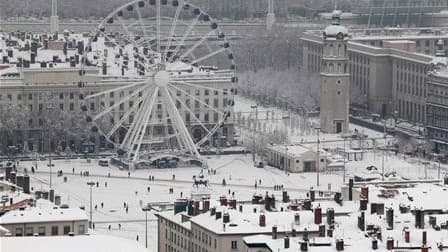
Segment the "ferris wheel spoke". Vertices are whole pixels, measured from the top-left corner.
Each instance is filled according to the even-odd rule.
[[[142,85],[148,82],[147,81],[147,80],[139,82],[138,82],[128,85],[115,88],[104,91],[97,93],[89,95],[88,95],[83,99],[89,99],[104,95],[114,92],[119,91],[130,88],[137,86]]]
[[[173,38],[179,17],[180,13],[182,9],[183,4],[183,0],[181,0],[178,6],[177,7],[173,22],[172,21],[170,32],[168,36],[168,42],[164,52],[163,57],[164,63],[166,62],[166,58],[172,44]]]
[[[132,113],[135,113],[137,108],[138,108],[139,103],[143,101],[144,98],[142,96],[140,99],[139,98],[135,104],[122,116],[118,122],[113,125],[111,129],[106,135],[107,138],[109,138],[120,128],[129,117]]]
[[[200,119],[196,117],[195,113],[192,112],[189,108],[181,99],[176,96],[175,95],[173,90],[169,89],[169,90],[172,95],[182,106],[183,107],[187,110],[200,125],[203,129],[209,133],[210,132],[208,128],[204,125]]]
[[[186,146],[191,154],[197,156],[195,157],[200,157],[200,155],[191,137],[179,112],[176,107],[167,87],[165,87],[161,89],[164,94],[166,99],[169,104],[168,108],[174,116],[173,117],[175,126],[178,127],[180,133],[183,140],[186,144]]]
[[[141,29],[143,32],[144,38],[148,38],[148,36],[147,32],[146,27],[143,21],[142,16],[140,9],[141,8],[136,8],[136,10],[138,18],[138,23],[140,24],[141,28]]]
[[[148,87],[146,86],[137,90],[131,94],[126,96],[122,99],[121,98],[120,102],[113,104],[115,105],[110,106],[94,117],[93,120],[95,121],[107,114],[114,109],[118,107],[125,102],[126,102],[132,98],[133,97],[137,95],[138,95],[138,93],[144,90],[144,89]]]
[[[156,9],[157,7],[156,13],[157,35],[157,53],[160,53],[160,49],[161,31],[161,16],[160,18],[161,12],[161,4],[160,0],[156,0]]]
[[[194,65],[200,62],[216,55],[227,50],[226,48],[222,48],[218,50],[217,50],[206,55],[198,59],[197,59],[190,63],[190,64]]]
[[[182,59],[189,55],[191,53],[199,46],[205,41],[209,38],[211,37],[209,36],[215,33],[215,31],[213,30],[211,31],[205,35],[197,42],[188,50],[182,55],[178,58],[181,59]],[[207,44],[208,46],[208,43]]]
[[[199,20],[200,15],[198,15],[189,25],[180,42],[181,43],[178,43],[174,51],[170,56],[167,61],[167,62],[171,62],[173,58],[177,54],[188,35],[189,35],[198,22]]]
[[[184,90],[175,86],[176,85],[169,84],[169,86],[174,88],[180,91],[190,98],[194,100],[199,102],[199,103],[212,110],[218,113],[219,114],[224,115],[224,113],[223,112],[218,110],[207,104],[201,100],[197,98],[192,95],[189,94]]]

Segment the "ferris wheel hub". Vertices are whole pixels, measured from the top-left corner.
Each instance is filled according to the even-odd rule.
[[[159,71],[154,77],[156,85],[160,87],[166,87],[168,84],[170,80],[170,76],[168,72],[166,71]]]

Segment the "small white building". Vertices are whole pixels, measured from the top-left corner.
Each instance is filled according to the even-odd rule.
[[[300,145],[273,145],[267,147],[268,157],[268,165],[279,168],[280,169],[285,170],[285,165],[287,171],[292,173],[307,172],[313,172],[317,170],[316,159],[317,161],[317,155],[316,150]],[[320,171],[326,170],[327,164],[327,154],[325,151],[321,150],[319,154],[320,163],[319,168]]]
[[[49,208],[29,207],[22,210],[13,210],[6,213],[0,217],[0,225],[9,230],[12,236],[32,236],[36,235],[41,236],[53,236],[74,234],[75,235],[83,235],[87,233],[88,221],[87,215],[85,211],[78,208],[67,208],[65,209],[57,207]]]

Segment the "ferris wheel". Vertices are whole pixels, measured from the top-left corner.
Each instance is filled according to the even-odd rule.
[[[236,93],[236,66],[227,36],[222,31],[217,21],[199,8],[181,0],[137,0],[123,5],[111,12],[84,41],[80,73],[82,80],[80,84],[81,110],[86,113],[86,121],[92,132],[98,135],[101,142],[107,142],[125,156],[129,162],[135,163],[162,152],[178,155],[190,156],[200,159],[199,148],[206,145],[215,145],[232,134],[233,130],[231,117]]]

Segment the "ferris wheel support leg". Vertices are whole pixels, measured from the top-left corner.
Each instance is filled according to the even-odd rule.
[[[127,150],[130,150],[131,145],[136,134],[137,134],[137,130],[140,126],[143,119],[143,116],[139,116],[141,117],[137,117],[132,123],[131,126],[126,134],[124,139],[120,146],[120,148],[127,148]],[[140,115],[143,113],[150,99],[149,98],[145,98],[140,109],[139,110],[137,114]],[[150,92],[146,93],[149,94],[149,93]]]
[[[134,150],[135,143],[136,145],[137,143],[137,147],[133,153],[134,153],[133,161],[134,159],[134,161],[138,160],[141,146],[144,137],[146,133],[146,131],[148,124],[154,105],[157,98],[159,88],[157,86],[153,94],[149,103],[149,105],[145,112],[144,116],[145,116],[143,123],[140,128],[138,136],[138,142],[134,142],[132,145],[132,150]]]
[[[183,138],[184,142],[185,142],[190,153],[200,159],[200,155],[188,131],[178,110],[177,110],[173,100],[166,86],[162,90],[166,98],[170,108],[174,116],[173,117],[175,126],[176,126],[181,134],[181,138]]]

